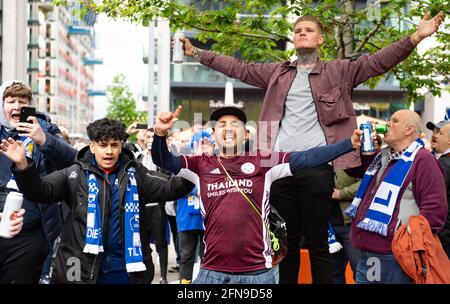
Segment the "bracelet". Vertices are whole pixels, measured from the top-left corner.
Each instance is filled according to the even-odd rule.
[[[157,130],[155,125],[153,128],[154,133],[158,136],[161,137],[165,137],[168,133],[168,132],[167,130],[164,134],[160,134]]]

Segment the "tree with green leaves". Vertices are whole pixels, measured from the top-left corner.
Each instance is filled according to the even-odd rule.
[[[413,32],[421,18],[429,10],[434,17],[439,11],[450,14],[450,0],[370,0],[366,1],[344,0],[223,0],[199,1],[131,0],[104,0],[100,2],[91,0],[82,0],[85,9],[92,9],[99,13],[106,13],[109,17],[126,19],[136,23],[147,23],[155,18],[167,18],[170,22],[172,29],[197,30],[196,38],[202,42],[213,41],[212,50],[228,55],[239,53],[243,59],[251,61],[269,61],[290,60],[295,53],[294,49],[286,50],[279,46],[292,42],[293,22],[297,16],[308,15],[318,17],[325,27],[325,42],[321,50],[321,59],[352,59],[363,53],[372,53]],[[448,23],[434,36],[440,47],[435,47],[422,54],[415,52],[406,60],[384,76],[397,78],[409,101],[415,101],[421,96],[419,88],[425,88],[434,95],[440,95],[442,88],[441,83],[448,83],[449,79],[450,62],[449,57],[450,35]],[[381,78],[377,77],[366,82],[373,89]]]
[[[121,121],[127,126],[135,122],[146,122],[146,113],[142,111],[137,111],[136,106],[136,101],[133,97],[128,86],[125,82],[126,82],[126,77],[122,74],[118,74],[113,77],[112,83],[107,89],[107,94],[109,103],[110,103],[107,109],[107,117],[111,119],[115,119]]]

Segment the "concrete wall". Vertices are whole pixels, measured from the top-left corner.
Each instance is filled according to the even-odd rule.
[[[2,37],[2,80],[17,79],[28,83],[27,68],[28,63],[27,48],[27,28],[28,8],[26,0],[3,0],[3,14]]]

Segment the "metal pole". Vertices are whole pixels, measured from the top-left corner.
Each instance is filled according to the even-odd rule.
[[[148,64],[148,126],[151,127],[154,125],[154,121],[155,111],[154,112],[155,98],[154,90],[155,84],[154,70],[155,58],[155,20],[151,20],[149,27],[149,31]]]

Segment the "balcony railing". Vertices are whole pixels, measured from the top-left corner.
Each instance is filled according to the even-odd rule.
[[[89,27],[73,26],[73,25],[68,27],[68,35],[91,35],[91,30]]]
[[[29,38],[28,45],[28,49],[34,49],[39,48],[39,39],[35,37],[33,37],[33,36]]]
[[[28,25],[39,25],[40,23],[39,17],[37,13],[31,13],[28,18]]]
[[[94,90],[92,89],[87,91],[88,92],[88,96],[106,96],[106,92],[103,90]]]
[[[31,83],[31,88],[33,96],[34,95],[38,95],[39,93],[39,87],[37,83],[33,83],[32,85]]]
[[[97,58],[83,58],[83,63],[86,65],[99,65],[103,64],[103,59]]]
[[[34,72],[39,70],[39,65],[37,61],[30,61],[28,65],[28,72]]]

